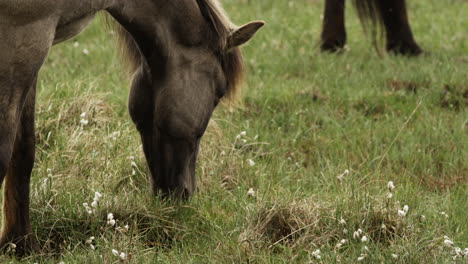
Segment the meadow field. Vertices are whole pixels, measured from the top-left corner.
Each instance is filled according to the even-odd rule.
[[[350,5],[347,9],[348,49],[341,54],[321,54],[318,48],[323,0],[222,0],[225,9],[235,24],[261,19],[267,23],[244,49],[246,76],[240,103],[219,105],[202,140],[197,167],[197,192],[190,201],[182,203],[163,201],[150,193],[139,135],[129,117],[127,107],[129,80],[118,58],[114,35],[100,16],[82,35],[53,48],[40,74],[36,110],[36,160],[31,189],[31,215],[33,230],[42,249],[40,254],[17,259],[7,254],[0,257],[1,263],[334,263],[467,263],[468,233],[468,18],[468,2],[463,0],[408,0],[409,14],[416,40],[427,53],[417,58],[379,56],[372,47]]]

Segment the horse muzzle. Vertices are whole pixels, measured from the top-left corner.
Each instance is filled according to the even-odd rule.
[[[195,191],[196,187],[195,174],[196,160],[198,152],[199,143],[198,139],[193,141],[181,139],[175,139],[163,134],[159,134],[155,143],[153,140],[153,151],[152,156],[155,157],[149,165],[150,173],[150,180],[151,188],[154,194],[161,194],[165,197],[173,197],[177,199],[188,199]]]

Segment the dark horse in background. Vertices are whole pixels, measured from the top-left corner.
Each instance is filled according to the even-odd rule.
[[[391,53],[406,55],[419,55],[422,51],[414,39],[410,26],[407,14],[406,4],[405,0],[353,0],[360,18],[363,23],[370,22],[372,27],[382,25],[386,33],[386,50]],[[325,6],[323,24],[323,29],[321,35],[321,50],[334,52],[343,48],[346,42],[345,17],[345,0],[325,0]],[[376,30],[372,30],[372,37],[375,39]]]
[[[153,191],[162,190],[163,194],[188,198],[195,189],[195,164],[199,147],[199,143],[214,109],[222,97],[232,95],[236,90],[242,75],[242,59],[238,46],[248,41],[264,23],[260,21],[249,23],[241,27],[233,27],[215,0],[6,0],[0,0],[0,184],[4,181],[3,214],[0,248],[12,242],[16,244],[18,253],[37,248],[30,225],[29,210],[30,177],[34,161],[35,138],[34,131],[34,115],[37,75],[52,45],[73,37],[84,29],[98,11],[107,11],[118,23],[120,41],[126,49],[127,60],[133,65],[134,72],[129,101],[129,113],[141,136],[144,152],[148,165],[150,183]]]

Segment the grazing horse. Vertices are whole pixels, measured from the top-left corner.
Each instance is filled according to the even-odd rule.
[[[386,34],[386,50],[393,54],[412,55],[419,55],[422,51],[414,39],[409,23],[407,13],[405,0],[354,0],[360,19],[364,22],[368,21],[375,26],[375,24],[383,24]],[[334,52],[343,48],[346,42],[346,35],[344,14],[345,8],[345,0],[325,0],[325,7],[324,12],[323,27],[321,35],[321,50]],[[376,31],[372,30],[373,38],[375,38]]]
[[[215,0],[4,0],[0,0],[0,183],[4,182],[3,217],[0,246],[15,242],[18,253],[38,248],[31,234],[29,210],[30,177],[34,161],[34,111],[37,75],[51,46],[79,34],[99,11],[105,11],[118,22],[120,41],[134,72],[129,99],[129,113],[141,136],[145,156],[148,164],[150,185],[153,191],[162,190],[162,194],[187,198],[195,191],[195,165],[200,141],[214,109],[223,96],[229,97],[237,90],[242,74],[242,58],[238,47],[249,40],[264,23],[260,21],[251,22],[241,27],[233,27]]]

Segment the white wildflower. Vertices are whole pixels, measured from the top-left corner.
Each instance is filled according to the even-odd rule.
[[[16,246],[17,248],[16,244],[12,243],[9,243],[8,247],[7,252],[11,252],[14,253],[16,252]]]
[[[124,252],[121,252],[119,256],[121,260],[125,260],[127,256],[126,255]]]
[[[96,208],[97,208],[97,206],[98,204],[96,200],[95,200],[91,203],[91,207]]]
[[[113,249],[112,250],[112,254],[117,257],[119,256],[119,252],[117,250]]]
[[[408,205],[404,205],[403,210],[404,211],[407,213],[409,209]]]
[[[355,239],[359,239],[360,237],[359,231],[358,233],[356,230],[353,234],[353,238]]]
[[[256,194],[253,188],[249,188],[248,193],[247,191],[247,196],[251,197],[255,197]]]
[[[347,168],[343,173],[337,176],[337,178],[340,182],[341,181],[343,180],[345,176],[349,174],[349,170]]]
[[[112,220],[108,220],[107,223],[109,226],[113,226],[117,223],[116,222],[113,218]]]
[[[242,131],[239,135],[244,136],[246,136],[247,131],[246,133],[246,131]]]
[[[116,222],[112,213],[109,213],[107,217],[108,221],[107,220],[107,225],[112,226],[113,226],[117,223]]]
[[[100,199],[101,197],[102,199],[102,194],[98,193],[100,192],[95,192],[94,201],[99,201]]]
[[[366,236],[363,236],[361,239],[362,242],[367,242],[368,240]]]
[[[92,236],[87,240],[86,239],[86,244],[92,244],[92,243],[95,238],[96,237]]]
[[[120,131],[115,131],[117,132],[113,132],[111,135],[111,137],[114,141],[115,140],[120,136]]]
[[[86,116],[86,112],[84,112],[81,114],[80,115],[81,118],[85,118]]]
[[[396,254],[391,254],[392,258],[397,259],[398,257],[398,255]]]
[[[449,218],[448,214],[444,212],[440,212],[440,214],[444,216],[445,218]]]
[[[388,190],[391,192],[395,189],[395,185],[394,185],[393,181],[389,181],[387,185]]]
[[[73,47],[77,48],[78,46],[79,48],[79,44],[76,40],[73,44]]]
[[[389,192],[387,195],[387,198],[390,199],[393,197],[393,193]]]
[[[83,48],[83,54],[88,55],[89,55],[89,50],[85,48],[84,50]]]
[[[337,249],[341,248],[345,243],[346,245],[347,240],[346,239],[342,239],[339,243],[337,243],[336,247],[335,245],[336,249]]]
[[[95,250],[95,246],[92,244],[94,239],[96,238],[93,236],[91,236],[85,243],[89,245],[92,250]]]
[[[137,164],[133,161],[131,161],[131,167],[132,167],[136,168],[137,166]]]
[[[255,167],[255,162],[251,159],[246,160],[248,161],[249,166],[253,167],[254,165]]]
[[[89,207],[88,203],[83,203],[82,205],[84,206],[86,211],[88,214],[92,214],[93,212],[91,208],[92,207]]]
[[[359,256],[357,260],[359,261],[359,262],[364,260],[367,255],[363,254],[361,254],[360,257]]]
[[[404,217],[405,215],[406,217],[406,212],[402,210],[398,210],[398,216]]]
[[[321,259],[320,253],[321,253],[320,249],[315,250],[313,253],[312,251],[312,256],[316,258],[317,259]]]
[[[117,227],[116,230],[122,233],[124,233],[128,232],[129,228],[129,226],[127,223],[125,226],[121,227]]]
[[[344,225],[346,225],[346,221],[342,218],[339,220],[339,224]]]
[[[454,245],[454,243],[446,236],[444,236],[444,244],[450,247],[453,247]]]
[[[81,119],[80,122],[81,125],[85,126],[89,124],[89,121],[85,119]]]

